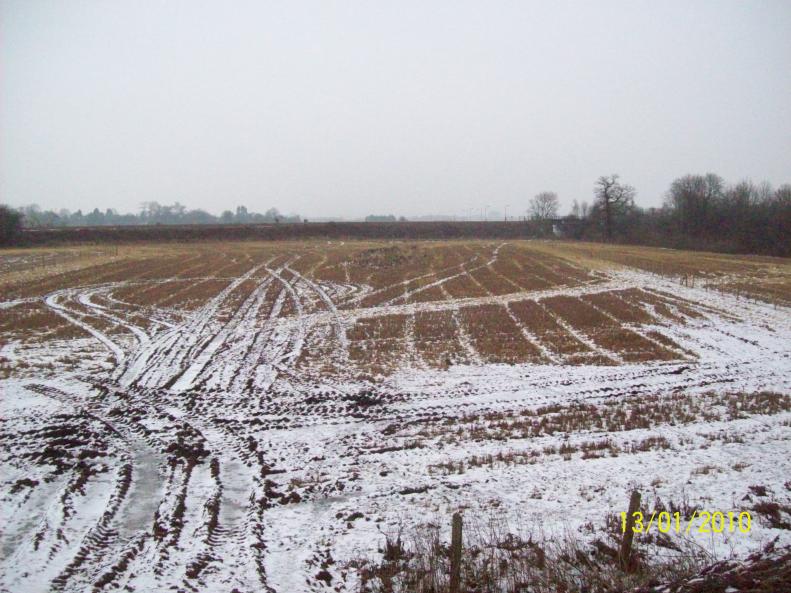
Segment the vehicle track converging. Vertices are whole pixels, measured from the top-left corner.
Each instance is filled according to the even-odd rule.
[[[594,270],[511,243],[485,243],[401,249],[386,245],[379,250],[252,249],[187,258],[137,270],[129,280],[114,278],[107,269],[94,284],[84,281],[2,304],[10,311],[32,310],[68,325],[79,337],[28,344],[16,341],[0,351],[11,357],[20,349],[40,355],[55,371],[38,378],[6,378],[5,389],[21,402],[0,425],[0,437],[19,454],[2,462],[15,472],[2,500],[9,513],[10,534],[2,543],[12,554],[0,564],[0,591],[165,590],[271,592],[355,590],[356,581],[346,565],[361,549],[376,549],[384,529],[465,504],[480,510],[493,500],[509,513],[528,496],[519,487],[527,479],[546,485],[546,501],[565,501],[566,467],[588,476],[582,459],[564,460],[545,452],[546,464],[502,466],[498,471],[479,467],[480,459],[527,459],[556,447],[561,437],[478,439],[475,431],[493,433],[501,420],[548,415],[571,405],[608,406],[640,397],[764,391],[791,392],[791,321],[784,309],[692,287],[634,269]],[[663,432],[678,441],[679,454],[703,460],[707,450],[690,445],[698,436],[692,423]],[[622,449],[622,466],[636,472],[635,434],[625,430],[605,435]],[[773,440],[782,429],[783,414],[750,421]],[[738,418],[722,430],[746,431]],[[468,471],[435,474],[467,462]],[[552,475],[559,486],[544,483]]]

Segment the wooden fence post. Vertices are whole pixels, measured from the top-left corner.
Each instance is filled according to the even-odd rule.
[[[452,522],[451,552],[450,583],[450,593],[460,593],[460,572],[461,562],[462,540],[462,518],[459,512],[453,513]]]
[[[641,495],[639,491],[635,489],[632,493],[630,499],[626,522],[626,528],[623,537],[619,557],[621,568],[626,572],[630,572],[632,568],[631,555],[634,532],[633,530],[635,522],[634,515],[640,508]]]

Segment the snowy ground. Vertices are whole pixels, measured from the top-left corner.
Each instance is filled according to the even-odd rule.
[[[603,537],[607,516],[625,510],[630,489],[640,487],[648,511],[661,504],[737,513],[771,500],[787,508],[791,499],[791,316],[788,309],[676,283],[633,269],[610,270],[569,286],[456,298],[420,302],[407,293],[363,308],[357,304],[384,289],[314,278],[294,267],[295,258],[264,257],[251,263],[198,308],[188,311],[165,307],[142,311],[116,297],[125,281],[86,283],[0,304],[0,312],[35,301],[82,332],[78,338],[3,342],[0,359],[9,371],[1,382],[0,435],[2,446],[0,591],[83,591],[115,586],[130,590],[355,591],[356,577],[346,564],[355,557],[375,555],[385,536],[424,522],[446,523],[456,509],[478,518],[492,513],[536,533]],[[648,341],[659,331],[671,352],[665,359],[626,363],[620,350],[603,347],[595,334],[559,319],[565,330],[606,364],[564,364],[564,355],[523,326],[543,362],[510,364],[487,364],[457,319],[462,308],[544,300],[560,295],[577,297],[629,290],[662,297],[670,315],[628,327]],[[458,325],[465,358],[445,369],[422,364],[407,347],[392,373],[364,379],[352,372],[350,330],[360,319],[447,311]],[[754,512],[751,533],[691,534],[717,556],[740,555],[774,538],[791,544],[790,531]],[[438,290],[475,269],[469,263],[420,285],[420,291]],[[474,265],[492,266],[500,247]],[[781,510],[780,524],[791,520]]]

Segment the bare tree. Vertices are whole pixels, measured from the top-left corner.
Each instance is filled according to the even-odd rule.
[[[606,238],[611,240],[614,222],[617,218],[632,209],[634,205],[635,190],[632,186],[620,183],[618,175],[614,174],[610,176],[603,176],[598,179],[595,186],[596,201],[593,208],[603,217]]]
[[[553,192],[541,192],[530,201],[529,208],[529,212],[532,219],[543,220],[557,217],[559,206],[559,202],[557,194]]]
[[[574,218],[583,219],[587,218],[590,210],[588,202],[584,201],[580,204],[576,199],[573,202],[570,212],[570,216]]]
[[[724,180],[715,174],[710,173],[704,176],[698,175],[687,175],[673,181],[666,197],[665,204],[670,207],[681,233],[694,235],[699,233],[710,225],[710,219],[724,193]]]

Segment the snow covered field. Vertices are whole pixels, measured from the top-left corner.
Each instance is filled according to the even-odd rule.
[[[791,308],[715,289],[718,284],[788,280],[791,266],[781,260],[721,258],[727,265],[704,268],[693,282],[600,260],[593,246],[585,256],[519,241],[387,244],[299,243],[136,248],[76,267],[4,279],[0,331],[0,470],[0,591],[180,590],[213,591],[355,591],[358,583],[349,561],[376,555],[386,536],[424,522],[447,523],[457,509],[472,517],[496,516],[537,534],[573,533],[588,541],[605,537],[607,517],[625,510],[630,488],[640,487],[646,511],[671,507],[754,513],[750,534],[690,534],[716,556],[741,555],[776,537],[791,544]],[[754,509],[763,502],[779,505],[774,520]],[[669,553],[668,548],[652,545],[648,553]]]

